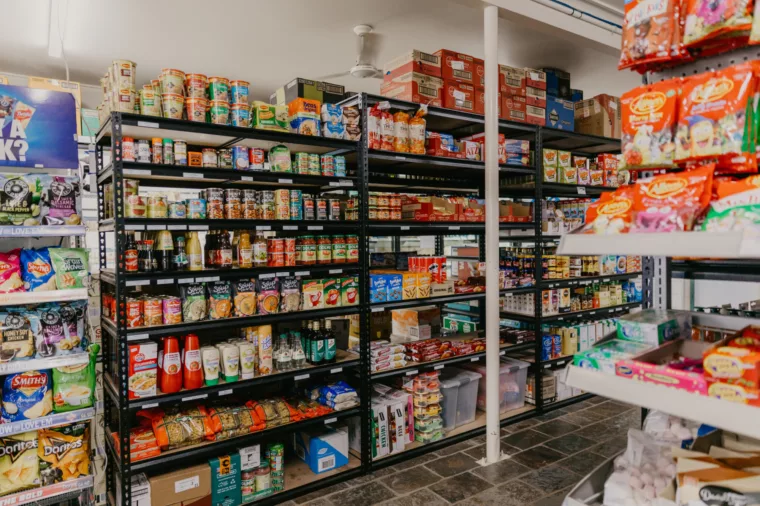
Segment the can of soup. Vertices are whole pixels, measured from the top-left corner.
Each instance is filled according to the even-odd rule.
[[[265,170],[265,151],[261,148],[251,148],[249,152],[249,170]]]
[[[245,146],[233,146],[232,150],[232,154],[233,168],[237,170],[249,170],[249,166],[250,162],[249,157],[249,149]]]

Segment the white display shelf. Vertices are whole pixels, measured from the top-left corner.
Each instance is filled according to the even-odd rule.
[[[582,234],[569,234],[562,237],[557,251],[557,255],[586,255],[609,254],[677,257],[728,258],[760,258],[760,235],[744,231],[732,232],[693,232],[647,233],[604,235]]]
[[[0,506],[18,506],[37,502],[83,490],[93,487],[94,479],[92,476],[85,476],[74,480],[70,480],[52,485],[23,491],[13,494],[4,496],[0,498]]]
[[[591,393],[622,402],[660,411],[689,420],[700,422],[728,431],[755,438],[760,438],[760,426],[757,422],[760,412],[760,408],[700,395],[679,389],[641,382],[571,365],[567,367],[565,382],[567,386],[578,388]]]
[[[81,236],[85,235],[86,229],[85,225],[67,226],[69,225],[57,226],[43,226],[0,226],[0,237],[8,238],[9,237],[62,237]]]
[[[88,300],[88,293],[85,287],[80,289],[56,290],[37,292],[19,292],[0,294],[0,306],[36,304],[65,301]]]
[[[5,437],[34,430],[38,430],[61,425],[93,419],[95,415],[95,408],[87,408],[79,410],[62,413],[58,413],[39,418],[10,423],[0,424],[0,436]]]
[[[89,354],[85,352],[76,354],[60,356],[59,357],[43,358],[27,360],[17,360],[9,362],[0,363],[0,375],[4,375],[21,372],[35,370],[56,368],[65,366],[82,365],[89,362]]]

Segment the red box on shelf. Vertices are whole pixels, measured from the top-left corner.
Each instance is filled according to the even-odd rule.
[[[473,78],[473,82],[476,87],[485,87],[485,62],[481,59],[475,58],[475,74]]]
[[[443,222],[454,222],[459,220],[459,204],[455,201],[451,199],[441,197],[421,196],[408,196],[404,195],[402,198],[402,218],[405,220]]]
[[[485,133],[480,133],[474,135],[463,138],[462,140],[472,141],[480,144],[480,159],[484,162],[486,158],[485,151]],[[499,134],[499,145],[498,149],[499,157],[499,164],[507,164],[506,142],[505,138],[503,134]]]
[[[476,114],[485,115],[485,90],[482,88],[476,88],[476,96],[477,98],[475,112]],[[502,101],[502,96],[500,92],[497,96],[498,115],[501,119],[503,110]]]
[[[538,88],[530,87],[526,87],[526,101],[527,105],[532,105],[537,107],[546,108],[547,104],[547,96],[546,91]]]
[[[499,84],[500,92],[505,96],[509,96],[513,95],[522,96],[526,96],[526,74],[524,69],[506,66],[507,65],[499,65]]]
[[[525,82],[527,87],[531,87],[538,88],[543,90],[547,90],[547,77],[545,72],[533,69],[527,68],[525,69],[526,75],[526,80]]]
[[[393,79],[392,81],[383,83],[380,92],[382,96],[390,98],[441,107],[443,106],[443,81],[439,78],[429,76],[415,72],[410,72]]]
[[[469,222],[485,222],[485,200],[471,198],[469,199],[464,199],[464,203],[460,208],[460,221]]]
[[[474,113],[476,112],[476,89],[471,85],[453,81],[444,81],[443,92],[443,107],[460,111]]]
[[[455,81],[467,84],[474,85],[478,83],[476,80],[478,60],[471,56],[453,51],[442,49],[433,53],[440,58],[441,64],[441,76],[444,80]],[[482,67],[482,59],[480,63]]]
[[[440,137],[434,137],[432,136],[427,139],[426,151],[426,155],[462,159],[466,159],[466,153],[462,150],[456,152],[445,148],[443,141]]]
[[[529,105],[526,108],[526,123],[541,126],[546,126],[546,110],[547,109]]]
[[[383,67],[383,76],[384,82],[389,82],[396,78],[409,72],[413,72],[441,78],[441,64],[440,57],[436,55],[430,54],[417,50],[410,50],[387,63]]]

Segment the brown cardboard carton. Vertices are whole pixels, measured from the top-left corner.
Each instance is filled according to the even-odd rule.
[[[28,88],[41,89],[69,93],[75,98],[76,108],[76,115],[77,135],[81,136],[81,110],[82,104],[80,83],[71,81],[66,81],[54,79],[50,79],[41,77],[28,77]]]
[[[390,98],[441,107],[443,104],[443,80],[439,78],[415,72],[408,72],[392,79],[390,82],[384,82],[381,86],[380,92],[382,96]]]
[[[441,61],[439,56],[426,53],[415,49],[406,52],[387,63],[383,67],[383,78],[384,82],[389,82],[400,76],[410,72],[414,72],[440,78],[441,76]]]
[[[211,480],[210,469],[208,464],[204,464],[149,478],[151,489],[151,506],[174,506],[178,505],[187,506],[200,506],[208,497],[208,505],[211,501]]]
[[[621,138],[621,111],[620,98],[603,94],[581,101],[575,103],[575,132],[614,138]]]

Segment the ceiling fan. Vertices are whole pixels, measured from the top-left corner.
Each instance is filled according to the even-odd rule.
[[[353,30],[355,34],[359,36],[359,42],[358,53],[355,65],[348,70],[343,72],[327,75],[317,79],[321,81],[333,79],[341,77],[350,76],[361,79],[368,78],[382,78],[383,74],[381,70],[377,68],[366,60],[365,49],[369,46],[368,41],[368,37],[373,31],[372,26],[366,25],[356,25]]]

